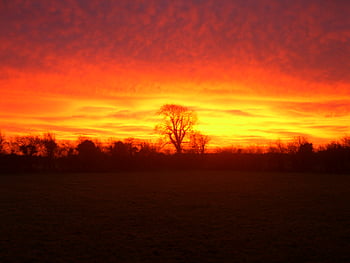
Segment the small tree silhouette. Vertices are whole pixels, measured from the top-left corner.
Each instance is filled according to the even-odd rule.
[[[5,141],[5,137],[1,132],[0,130],[0,154],[2,154],[4,150]]]
[[[54,159],[55,153],[58,147],[58,145],[56,142],[56,140],[54,134],[50,133],[46,133],[45,135],[44,133],[42,140],[41,138],[41,142],[45,150],[45,154],[50,160]]]
[[[41,139],[41,145],[43,146],[44,154],[47,158],[47,165],[49,169],[52,169],[54,166],[54,162],[55,156],[58,150],[58,145],[55,138],[54,134],[50,133],[45,133]]]
[[[298,143],[297,160],[297,170],[305,171],[310,170],[313,164],[313,152],[314,154],[313,144],[309,142],[307,138],[301,136],[296,138],[296,139]]]
[[[84,159],[93,159],[96,155],[98,153],[98,149],[93,141],[89,140],[84,140],[77,146],[77,150],[79,155],[80,156]]]
[[[100,148],[97,147],[93,141],[89,140],[84,140],[77,146],[78,156],[80,160],[83,169],[93,170],[97,169],[100,164],[99,162],[100,152],[101,154]]]
[[[36,136],[21,136],[16,138],[16,143],[18,144],[19,150],[23,155],[31,157],[37,154],[39,150],[40,146],[40,139]]]
[[[206,150],[207,145],[210,140],[209,136],[205,135],[198,131],[194,131],[196,132],[192,132],[190,136],[190,143],[191,151],[198,154],[204,154]]]
[[[109,152],[110,152],[113,158],[123,158],[128,157],[129,153],[128,154],[128,149],[127,145],[126,145],[121,141],[117,141],[112,143],[109,148]]]

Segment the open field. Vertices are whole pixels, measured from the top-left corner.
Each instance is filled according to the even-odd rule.
[[[1,175],[0,206],[0,262],[350,262],[350,175],[297,174],[218,172],[193,172],[174,172],[99,174],[41,174]]]

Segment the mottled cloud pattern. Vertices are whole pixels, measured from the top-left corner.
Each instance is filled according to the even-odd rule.
[[[2,0],[0,4],[0,87],[2,95],[0,99],[0,129],[18,131],[24,122],[27,129],[41,130],[45,128],[60,132],[59,127],[66,127],[65,132],[70,130],[79,115],[79,125],[94,132],[118,136],[137,136],[137,128],[132,132],[134,126],[141,127],[147,136],[152,136],[152,128],[156,119],[154,114],[163,103],[181,103],[197,109],[202,119],[202,128],[214,136],[256,136],[264,140],[295,133],[306,134],[317,139],[323,139],[349,132],[345,129],[339,129],[339,124],[350,123],[349,113],[350,95],[350,1],[342,0],[268,0],[264,1],[248,0],[182,0],[174,1],[152,0],[119,1],[79,0],[35,0]],[[253,135],[254,125],[266,129]],[[105,126],[116,122],[123,133],[115,131],[119,127]],[[121,124],[131,128],[121,129]]]

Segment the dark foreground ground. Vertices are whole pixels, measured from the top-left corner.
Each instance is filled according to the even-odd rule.
[[[350,176],[334,175],[210,172],[158,172],[154,173],[88,174],[46,174],[0,175],[0,262],[350,262]]]

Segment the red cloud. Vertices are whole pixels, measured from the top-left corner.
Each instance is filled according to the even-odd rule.
[[[221,1],[219,5],[215,0],[166,2],[162,1],[73,1],[66,1],[9,1],[1,11],[0,22],[7,25],[1,29],[1,43],[2,65],[9,65],[16,68],[47,70],[51,69],[56,71],[61,69],[61,60],[82,61],[86,63],[123,64],[146,62],[152,68],[164,63],[190,63],[197,62],[231,64],[244,66],[251,65],[262,67],[277,68],[282,72],[314,81],[330,81],[349,80],[345,71],[350,66],[346,57],[350,53],[349,36],[350,29],[348,15],[350,3],[343,1],[330,1],[320,4],[310,1],[267,1],[261,2],[253,1]]]

